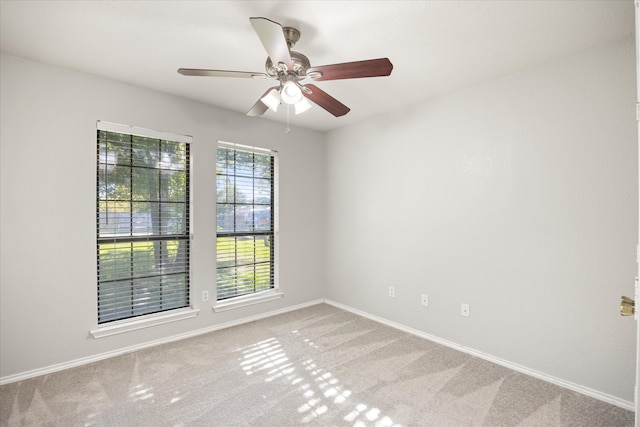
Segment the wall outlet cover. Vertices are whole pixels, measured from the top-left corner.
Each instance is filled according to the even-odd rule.
[[[469,317],[470,315],[470,309],[469,304],[463,304],[465,303],[461,304],[461,315],[465,317]]]

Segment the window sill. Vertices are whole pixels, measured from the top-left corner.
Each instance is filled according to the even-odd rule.
[[[274,290],[271,290],[245,296],[231,298],[215,304],[212,308],[216,312],[220,312],[256,304],[278,299],[284,296],[284,293]]]
[[[199,313],[199,309],[188,308],[173,311],[160,313],[146,316],[132,320],[128,319],[108,324],[104,326],[98,326],[98,328],[90,331],[91,335],[96,339],[118,334],[124,333],[153,326],[186,319],[196,317]]]

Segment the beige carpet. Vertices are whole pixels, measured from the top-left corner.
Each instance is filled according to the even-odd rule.
[[[267,319],[44,376],[0,387],[0,418],[2,426],[257,426],[263,427],[313,426],[633,426],[633,413],[380,324],[325,304],[321,304]]]

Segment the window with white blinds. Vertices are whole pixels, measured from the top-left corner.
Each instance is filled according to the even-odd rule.
[[[276,288],[275,271],[275,242],[276,188],[275,179],[277,168],[277,159],[276,152],[224,143],[220,143],[217,150],[216,168],[217,232],[217,297],[218,301],[268,290]]]
[[[189,137],[176,136],[117,125],[109,126],[99,121],[97,135],[97,202],[96,206],[97,242],[98,322],[100,324],[189,306],[190,208],[190,172]]]

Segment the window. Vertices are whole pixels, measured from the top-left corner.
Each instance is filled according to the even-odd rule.
[[[225,143],[221,143],[217,149],[216,170],[217,227],[217,301],[277,289],[275,265],[277,231],[276,224],[276,189],[275,178],[277,170],[277,157],[275,152]]]
[[[97,201],[96,205],[97,243],[98,324],[181,308],[189,306],[190,213],[190,173],[189,138],[105,123],[98,121],[97,142]]]

